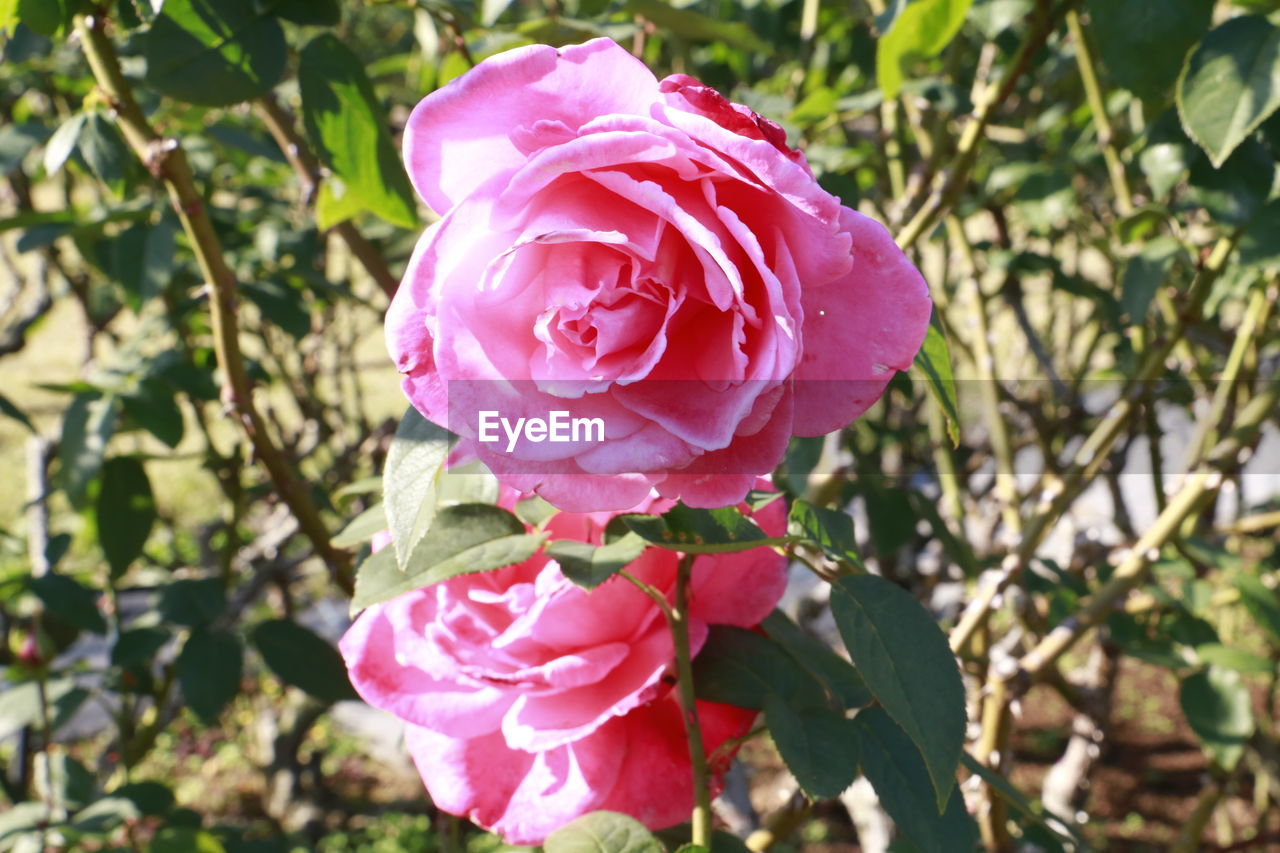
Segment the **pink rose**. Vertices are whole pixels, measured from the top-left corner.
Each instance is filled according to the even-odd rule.
[[[620,509],[638,503],[651,489],[694,506],[723,506],[740,502],[756,477],[776,467],[792,435],[815,436],[843,427],[873,403],[896,371],[908,368],[925,334],[931,308],[927,285],[884,228],[820,189],[802,154],[787,147],[781,127],[682,74],[658,81],[645,66],[609,39],[558,49],[536,44],[494,56],[423,100],[409,117],[404,146],[408,172],[420,196],[443,217],[422,236],[387,316],[387,338],[407,395],[423,416],[456,432],[503,481],[570,510]],[[510,450],[501,429],[483,434],[479,420],[486,409],[515,422],[559,411],[603,422],[604,441],[589,429],[558,443],[521,433]]]
[[[354,687],[365,700],[406,720],[406,743],[436,806],[499,833],[511,844],[538,844],[555,828],[591,810],[606,809],[627,813],[655,829],[687,820],[693,803],[690,762],[674,681],[674,652],[670,629],[656,604],[627,580],[616,576],[589,593],[565,580],[557,564],[541,553],[525,563],[493,571],[464,575],[365,609],[339,643]],[[785,586],[785,559],[769,548],[697,558],[690,588],[689,631],[694,654],[702,647],[710,623],[754,627],[773,609]],[[756,712],[721,704],[699,702],[698,711],[707,753],[749,730]],[[672,596],[679,554],[651,547],[627,569],[641,580]],[[547,525],[551,537],[600,544],[610,513],[556,514]],[[772,536],[784,532],[783,505],[778,500],[756,513],[756,522]],[[636,511],[663,512],[672,502],[647,499]],[[502,504],[511,507],[518,495],[504,487]],[[717,780],[726,766],[713,767]]]

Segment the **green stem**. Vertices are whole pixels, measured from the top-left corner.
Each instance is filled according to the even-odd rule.
[[[1060,10],[1072,6],[1075,0],[1067,0],[1060,9],[1050,11],[1048,2],[1040,2],[1036,17],[1018,49],[1007,71],[999,82],[989,83],[975,101],[975,108],[963,130],[953,159],[948,170],[941,175],[929,197],[896,238],[898,245],[905,250],[922,238],[954,204],[967,181],[977,156],[979,143],[992,116],[1012,92],[1017,81],[1029,66],[1031,58],[1053,31]]]
[[[692,769],[694,804],[691,820],[692,828],[692,844],[710,848],[711,826],[711,807],[708,766],[696,707],[688,626],[688,589],[692,573],[694,555],[686,555],[681,558],[677,575],[674,606],[669,613],[675,648],[679,695],[684,718]]]
[[[901,156],[901,147],[898,134],[897,100],[882,103],[880,109],[881,126],[883,135],[883,148],[885,155],[891,195],[894,200],[903,199],[905,187],[905,172]]]
[[[331,546],[328,531],[305,485],[297,480],[286,458],[268,434],[266,424],[253,402],[252,387],[239,346],[236,301],[238,284],[226,261],[184,151],[176,140],[162,138],[150,124],[132,94],[132,88],[124,76],[114,47],[104,30],[101,16],[78,16],[74,25],[96,83],[116,111],[116,121],[125,139],[143,165],[164,184],[210,290],[209,307],[216,359],[225,377],[221,394],[224,402],[235,411],[241,427],[276,488],[337,583],[348,594],[353,588],[348,555]]]
[[[1208,416],[1198,424],[1191,445],[1189,459],[1197,459],[1206,446],[1214,440],[1214,432],[1224,423],[1228,405],[1247,353],[1252,345],[1258,330],[1265,327],[1271,308],[1277,297],[1276,283],[1272,283],[1254,288],[1244,317],[1238,329],[1225,367],[1214,394]]]
[[[1037,678],[1087,632],[1098,625],[1115,610],[1116,605],[1142,581],[1150,564],[1165,544],[1176,535],[1183,521],[1197,511],[1223,483],[1222,467],[1238,458],[1238,454],[1256,438],[1261,425],[1271,418],[1280,400],[1280,388],[1271,387],[1251,400],[1239,413],[1234,430],[1206,455],[1203,463],[1187,477],[1185,483],[1151,527],[1137,542],[1113,572],[1109,580],[1069,619],[1063,622],[1021,659],[1013,675],[1022,674],[1025,684]]]
[[[1074,8],[1066,12],[1066,23],[1072,39],[1075,43],[1077,64],[1097,133],[1098,142],[1102,149],[1111,182],[1117,198],[1116,211],[1122,216],[1128,216],[1133,210],[1132,196],[1127,181],[1123,164],[1115,145],[1112,125],[1106,110],[1105,103],[1096,68],[1096,62],[1085,36],[1079,14]]]
[[[974,327],[971,349],[978,374],[980,390],[997,467],[996,490],[1001,502],[1003,521],[1008,532],[1015,537],[1021,533],[1020,500],[1014,468],[1014,450],[1006,421],[999,408],[999,391],[994,370],[994,356],[991,350],[987,300],[981,286],[980,274],[971,244],[958,217],[949,214],[946,220],[948,232],[952,237],[964,263],[965,286],[970,300]]]
[[[272,93],[253,102],[259,115],[297,175],[301,186],[303,199],[309,202],[314,195],[320,182],[320,162],[295,129],[294,118],[279,103]],[[363,236],[349,219],[333,226],[333,230],[343,239],[352,255],[358,260],[378,286],[389,298],[393,296],[399,284],[398,279],[392,274],[379,250]]]
[[[1239,230],[1217,242],[1191,285],[1186,309],[1160,342],[1154,344],[1147,350],[1131,385],[1087,438],[1071,463],[1047,498],[1034,512],[1025,525],[1022,539],[1016,552],[1007,558],[996,581],[985,586],[969,604],[950,637],[951,649],[961,649],[991,615],[991,605],[1005,588],[1018,578],[1053,526],[1102,468],[1111,449],[1140,408],[1140,403],[1149,391],[1149,384],[1161,375],[1166,368],[1166,361],[1187,325],[1199,316],[1210,289],[1223,270],[1239,238]]]

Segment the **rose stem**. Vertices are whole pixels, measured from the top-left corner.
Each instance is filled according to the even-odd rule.
[[[687,591],[695,555],[687,554],[681,558],[678,570],[674,605],[668,602],[665,595],[654,587],[640,580],[624,569],[618,574],[654,601],[666,619],[672,631],[676,658],[679,695],[690,753],[695,801],[691,819],[693,844],[709,848],[711,817],[707,764],[696,707],[687,619]]]
[[[239,347],[235,276],[227,264],[183,149],[172,139],[163,139],[145,118],[122,71],[113,45],[105,31],[105,19],[99,15],[76,17],[75,28],[98,87],[115,110],[117,126],[143,165],[165,185],[210,291],[209,304],[216,360],[224,375],[221,399],[233,410],[256,455],[318,555],[325,562],[335,583],[348,594],[353,590],[349,556],[331,545],[327,528],[304,483],[299,482],[283,452],[267,433],[265,420],[254,405],[251,384]]]
[[[696,708],[689,639],[687,613],[688,587],[692,572],[694,555],[684,555],[680,562],[676,580],[675,603],[669,615],[675,647],[679,693],[683,712],[692,768],[695,802],[691,818],[692,830],[692,843],[706,848],[710,847],[711,816],[707,761]]]

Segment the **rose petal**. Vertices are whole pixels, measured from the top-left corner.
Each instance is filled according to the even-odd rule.
[[[828,285],[804,290],[804,330],[803,353],[795,375],[795,435],[819,436],[844,426],[867,409],[880,395],[897,370],[907,371],[926,334],[931,310],[928,287],[920,273],[895,243],[884,226],[845,207],[841,210],[841,227],[853,236],[854,266],[847,276]]]
[[[509,844],[539,845],[548,834],[573,819],[597,807],[604,793],[614,788],[624,755],[611,738],[594,737],[591,743],[570,745],[535,755],[509,748],[499,734],[468,740],[450,738],[424,728],[406,727],[405,743],[435,805],[446,812],[467,817],[475,823],[500,834]]]
[[[521,165],[527,158],[510,138],[521,127],[532,127],[540,121],[558,121],[574,130],[599,115],[614,113],[646,114],[658,98],[656,79],[643,64],[610,39],[595,39],[583,44],[558,49],[543,45],[521,47],[491,57],[421,101],[411,114],[404,135],[404,153],[409,176],[421,197],[441,215],[480,186],[492,174]]]
[[[651,698],[651,693],[672,661],[674,654],[671,635],[664,623],[633,643],[631,655],[599,682],[545,695],[524,694],[518,699],[503,718],[502,730],[508,744],[514,748],[535,751],[553,748],[585,737],[611,718],[624,714]],[[700,647],[706,636],[706,623],[690,621],[690,645]]]
[[[628,814],[652,829],[664,828],[687,820],[693,804],[690,760],[681,711],[673,694],[667,696],[612,722],[595,734],[588,742],[607,737],[609,746],[616,749],[619,741],[625,741],[624,756],[614,787],[596,808]],[[716,703],[696,702],[705,751],[710,756],[728,739],[746,734],[754,721],[757,712]],[[712,768],[713,797],[719,790],[720,780],[732,756],[731,752]]]
[[[345,634],[339,644],[352,685],[365,701],[416,725],[424,726],[459,737],[472,737],[495,731],[516,697],[509,689],[438,679],[413,666],[411,661],[399,659],[397,638],[381,604],[365,610]]]

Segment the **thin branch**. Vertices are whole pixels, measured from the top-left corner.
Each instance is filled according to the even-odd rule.
[[[296,131],[294,117],[270,93],[254,102],[258,113],[298,177],[304,202],[310,205],[321,181],[321,163]],[[399,282],[391,272],[379,250],[364,237],[350,220],[345,220],[332,228],[343,240],[350,251],[389,298],[395,295]]]
[[[239,346],[236,301],[238,285],[223,256],[221,246],[197,188],[184,151],[175,139],[163,139],[149,123],[133,96],[131,86],[124,77],[113,45],[104,30],[104,19],[99,16],[79,16],[74,25],[99,88],[113,106],[117,123],[129,145],[148,170],[163,182],[191,244],[202,273],[211,290],[209,302],[215,354],[223,375],[222,399],[238,416],[237,420],[275,486],[338,585],[349,593],[353,588],[348,554],[332,547],[326,527],[304,483],[299,481],[282,453],[269,436],[264,420],[253,403],[253,391]]]

